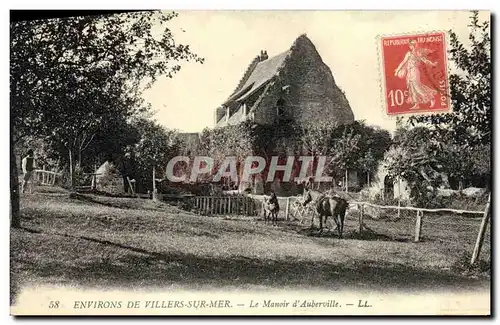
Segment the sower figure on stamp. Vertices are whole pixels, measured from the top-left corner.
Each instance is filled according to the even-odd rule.
[[[421,71],[420,71],[422,63],[424,63],[432,66],[436,66],[438,62],[432,62],[426,58],[426,55],[433,51],[423,48],[419,48],[417,41],[413,39],[409,43],[409,50],[406,54],[403,60],[396,69],[394,75],[400,78],[406,78],[406,83],[409,94],[408,102],[415,104],[409,109],[418,109],[420,104],[425,104],[430,103],[431,109],[435,103],[435,97],[438,91],[424,84],[421,80],[420,75]]]
[[[22,163],[23,179],[21,191],[23,193],[25,193],[26,187],[29,183],[31,184],[30,189],[30,193],[32,193],[33,184],[32,183],[32,176],[34,168],[34,154],[32,149],[28,149],[26,156],[22,159]]]

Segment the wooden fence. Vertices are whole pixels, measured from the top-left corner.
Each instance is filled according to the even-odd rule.
[[[411,211],[415,211],[416,213],[414,232],[414,241],[419,242],[422,234],[423,220],[424,213],[436,213],[445,212],[457,214],[468,214],[483,215],[483,217],[479,229],[471,259],[470,264],[474,264],[479,257],[484,240],[487,225],[488,225],[491,212],[490,206],[491,194],[490,195],[486,207],[484,211],[473,211],[453,209],[448,209],[444,208],[440,209],[431,209],[410,207],[392,206],[383,206],[365,202],[350,202],[351,205],[357,205],[359,212],[358,216],[359,228],[359,233],[363,233],[364,223],[363,221],[364,217],[364,211],[367,206],[380,209],[390,209],[397,210],[399,215],[401,210]]]
[[[363,232],[363,225],[364,211],[366,206],[381,209],[389,209],[401,211],[401,210],[414,211],[416,212],[414,239],[415,243],[420,240],[423,223],[422,221],[424,212],[433,213],[446,212],[458,214],[470,214],[483,215],[486,211],[473,211],[450,209],[443,208],[441,209],[431,209],[411,207],[393,206],[384,206],[370,203],[366,202],[350,202],[351,205],[357,205],[359,212],[359,232]]]
[[[259,215],[261,208],[261,204],[259,201],[244,195],[229,195],[225,196],[196,196],[189,199],[194,210],[201,215],[235,215],[254,216]]]
[[[358,230],[360,234],[364,232],[364,225],[365,211],[366,207],[370,207],[385,210],[397,210],[398,217],[402,211],[415,211],[415,221],[413,237],[413,242],[420,242],[424,223],[424,213],[440,213],[444,212],[456,214],[462,214],[483,215],[471,260],[472,265],[478,259],[485,235],[486,228],[491,214],[490,207],[490,197],[484,211],[473,211],[443,208],[441,209],[432,209],[411,207],[393,206],[384,206],[366,202],[350,201],[351,212],[353,207],[357,207],[358,212]],[[226,195],[222,196],[195,196],[188,199],[193,210],[200,215],[235,215],[254,216],[263,215],[263,196],[239,195]],[[302,224],[317,214],[311,204],[303,206],[297,197],[278,198],[280,207],[280,215],[283,220],[297,220]]]
[[[57,172],[45,170],[43,169],[38,169],[34,170],[34,179],[38,184],[43,185],[54,186],[58,176],[59,178],[62,174]]]
[[[210,196],[196,196],[187,198],[193,208],[198,214],[207,215],[233,215],[256,216],[263,216],[263,209],[264,195],[248,195],[238,194],[236,195]],[[280,208],[278,215],[279,220],[288,220],[298,221],[302,224],[307,218],[311,217],[315,211],[312,205],[302,206],[299,202],[299,197],[277,197]]]

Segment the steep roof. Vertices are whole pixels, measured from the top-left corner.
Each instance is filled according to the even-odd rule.
[[[330,119],[334,119],[342,124],[353,121],[354,117],[348,101],[345,95],[335,83],[335,80],[330,69],[323,61],[316,48],[306,34],[302,34],[296,39],[288,50],[272,57],[267,58],[267,52],[261,50],[261,55],[254,58],[246,69],[235,90],[223,104],[216,109],[216,125],[223,126],[238,121],[242,120],[240,104],[253,94],[257,95],[255,101],[247,102],[252,105],[245,108],[247,112],[253,114],[258,110],[262,102],[266,97],[269,90],[273,91],[273,86],[278,76],[285,70],[289,70],[285,66],[290,62],[300,61],[302,55],[313,61],[317,69],[312,69],[319,77],[322,81],[316,80],[315,86],[319,92],[323,94],[320,100],[323,104],[321,110],[328,114]],[[305,81],[307,76],[296,76],[301,80]],[[297,56],[297,60],[289,60],[293,56]],[[307,69],[307,65],[311,63],[306,63],[305,69]]]
[[[288,55],[292,51],[288,50],[284,52],[260,62],[256,64],[251,63],[249,69],[253,70],[245,74],[238,87],[232,95],[226,101],[226,103],[239,100],[243,100],[267,84],[276,74]]]

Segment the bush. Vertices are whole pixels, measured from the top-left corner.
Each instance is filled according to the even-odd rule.
[[[398,214],[397,209],[365,208],[365,213],[373,218],[380,219],[392,219],[397,218]],[[381,194],[376,194],[373,199],[369,200],[369,202],[375,204],[383,206],[398,206],[399,200],[392,197],[388,197],[382,198]],[[416,214],[414,211],[404,210],[400,210],[400,218],[412,217]],[[401,202],[401,207],[408,206],[410,202],[403,200]]]
[[[446,197],[440,197],[436,198],[436,204],[438,207],[445,208],[455,209],[459,210],[480,211],[485,209],[487,204],[488,198],[489,193],[485,193],[480,196],[476,197],[469,197],[459,193]]]

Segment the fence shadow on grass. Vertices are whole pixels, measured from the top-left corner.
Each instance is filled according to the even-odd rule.
[[[75,263],[73,259],[34,259],[21,255],[16,257],[16,263],[34,274],[36,280],[46,283],[52,281],[67,284],[101,289],[114,288],[160,288],[169,287],[173,285],[188,289],[235,287],[245,289],[254,286],[263,286],[271,288],[285,288],[339,290],[363,290],[384,292],[433,291],[445,291],[489,289],[489,281],[465,276],[450,271],[422,268],[409,265],[371,260],[354,260],[347,262],[305,260],[294,257],[276,260],[256,257],[234,256],[203,256],[172,251],[164,252],[156,252],[133,246],[90,237],[66,235],[68,237],[99,244],[109,248],[120,249],[119,255],[115,257],[93,258]],[[14,291],[21,285],[22,278],[17,276],[10,289]]]
[[[58,277],[63,281],[85,286],[105,288],[116,287],[127,288],[138,287],[167,287],[171,285],[179,285],[183,287],[202,287],[206,285],[213,287],[231,286],[244,288],[250,285],[261,285],[280,288],[284,287],[315,288],[339,290],[343,289],[381,291],[448,290],[484,288],[486,283],[477,280],[444,272],[432,270],[418,269],[398,264],[388,264],[372,261],[357,262],[349,265],[288,259],[284,261],[269,260],[239,256],[220,258],[170,252],[166,253],[148,252],[141,249],[120,246],[131,252],[117,259],[107,259],[93,260],[88,263],[77,265],[69,265],[56,261],[42,263],[31,261],[23,261],[28,264],[32,263],[32,269],[41,277]],[[109,245],[117,245],[110,242],[103,243]]]

